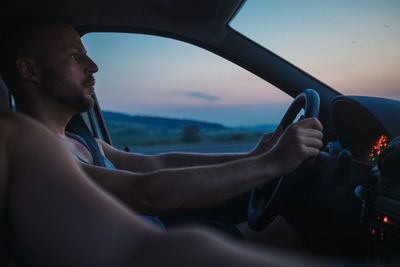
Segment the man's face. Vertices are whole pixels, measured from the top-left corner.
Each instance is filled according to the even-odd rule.
[[[69,108],[76,112],[83,112],[93,107],[94,103],[93,97],[95,81],[93,75],[98,69],[95,63],[86,55],[86,51],[77,32],[73,29],[67,26],[55,26],[45,30],[45,34],[49,37],[45,41],[42,57],[40,60],[41,70],[41,75],[40,90],[45,96],[51,98],[59,104]]]

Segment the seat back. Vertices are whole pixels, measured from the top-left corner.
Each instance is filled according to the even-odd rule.
[[[6,85],[0,75],[0,112],[3,111],[11,111],[11,97],[8,89]]]

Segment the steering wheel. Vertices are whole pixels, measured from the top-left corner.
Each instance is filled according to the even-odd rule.
[[[292,175],[282,176],[278,179],[274,180],[252,190],[251,192],[248,209],[248,224],[251,229],[258,231],[265,229],[283,209],[288,199],[296,190],[301,179],[291,176],[302,176],[298,173],[293,173]],[[295,119],[303,107],[304,109],[304,118],[308,118],[312,117],[317,118],[319,114],[320,100],[319,95],[314,89],[306,89],[295,98],[288,109],[280,123],[285,130]],[[298,169],[303,169],[304,162]]]

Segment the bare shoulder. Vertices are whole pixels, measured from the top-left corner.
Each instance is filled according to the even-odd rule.
[[[36,127],[33,125],[39,125],[39,123],[34,121],[34,120],[20,113],[16,112],[0,112],[0,134],[3,133],[9,133],[19,127]]]
[[[0,112],[0,157],[2,157],[6,160],[18,152],[23,153],[20,155],[24,155],[33,149],[26,149],[35,146],[35,153],[43,147],[48,146],[48,150],[52,149],[51,143],[57,143],[57,139],[45,126],[31,118],[28,117],[20,113],[4,113]]]
[[[7,169],[8,163],[7,146],[10,142],[10,138],[11,138],[17,134],[22,137],[27,135],[31,129],[35,128],[38,123],[35,122],[22,114],[9,112],[0,112],[0,181],[0,187],[2,187],[6,182]],[[2,190],[4,188],[0,188]]]
[[[25,135],[30,135],[37,132],[42,133],[44,132],[49,133],[50,131],[43,125],[37,121],[21,113],[17,112],[0,112],[0,136],[1,140],[6,139],[7,136],[13,135],[17,135],[20,137]]]

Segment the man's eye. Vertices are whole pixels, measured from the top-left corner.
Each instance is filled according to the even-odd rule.
[[[79,54],[75,53],[73,54],[71,54],[70,57],[74,59],[78,59],[79,58]]]

